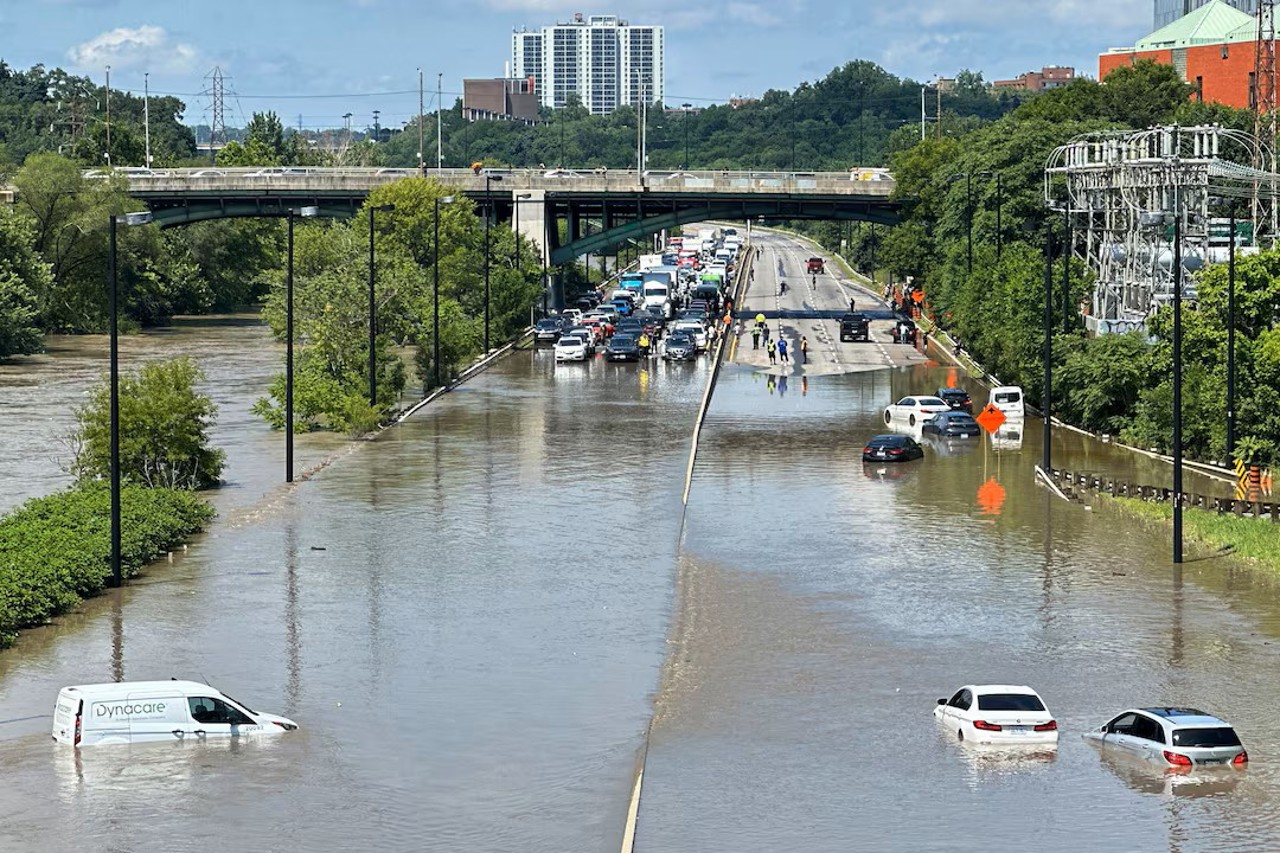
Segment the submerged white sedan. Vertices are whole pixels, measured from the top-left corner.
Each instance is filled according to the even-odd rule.
[[[918,396],[904,397],[897,402],[886,407],[883,417],[885,425],[904,424],[914,427],[925,422],[937,414],[951,411],[951,407],[944,401],[937,396]]]
[[[965,685],[949,699],[939,698],[933,713],[948,731],[955,731],[959,740],[987,744],[1015,745],[1020,744],[1056,744],[1058,740],[1058,725],[1037,693],[1030,687],[1018,685]]]
[[[588,346],[586,340],[578,335],[566,334],[556,342],[554,350],[555,361],[559,362],[566,361],[586,361],[588,357]]]

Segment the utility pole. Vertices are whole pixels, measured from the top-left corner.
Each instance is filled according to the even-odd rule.
[[[941,79],[939,77],[935,88],[936,96],[935,118],[936,126],[936,140],[942,140],[941,99],[942,92]]]
[[[1172,343],[1173,375],[1172,426],[1173,480],[1173,562],[1180,565],[1183,561],[1183,519],[1182,515],[1183,485],[1182,386],[1183,382],[1181,361],[1182,349],[1182,211],[1180,177],[1175,179],[1173,190],[1174,213],[1173,280],[1173,338]]]
[[[438,73],[437,90],[437,171],[441,171],[443,162],[442,149],[442,82],[443,72]]]
[[[424,125],[424,80],[422,68],[418,68],[419,86],[419,105],[418,128],[418,168],[420,173],[424,172]]]
[[[107,64],[106,69],[106,148],[105,157],[108,167],[112,167],[111,156],[111,121],[110,102],[111,98],[110,77],[111,66]]]
[[[374,142],[376,143],[380,141],[380,127],[379,122],[380,110],[376,109],[372,111],[374,122]]]
[[[150,168],[152,163],[152,159],[150,146],[149,125],[149,72],[144,72],[144,128],[145,150],[145,167]]]
[[[924,141],[926,133],[926,94],[927,86],[921,85],[921,100],[920,123],[920,140]]]

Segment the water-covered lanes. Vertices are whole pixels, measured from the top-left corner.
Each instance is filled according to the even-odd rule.
[[[620,836],[629,785],[665,652],[688,435],[705,376],[704,365],[554,365],[547,351],[517,354],[377,441],[361,446],[248,522],[217,526],[172,567],[160,566],[120,595],[88,603],[82,613],[27,635],[1,657],[0,724],[2,850],[75,844],[85,849],[187,849],[206,845],[257,850],[615,850]],[[205,678],[257,708],[286,714],[303,724],[297,735],[235,745],[161,745],[84,750],[77,756],[50,743],[48,711],[63,684],[173,676]]]
[[[1261,850],[1280,844],[1279,727],[1264,682],[1277,663],[1276,581],[1223,560],[1205,559],[1174,572],[1164,532],[1144,530],[1100,505],[1090,510],[1051,499],[1031,478],[1040,454],[1038,421],[1028,420],[1021,449],[996,453],[988,443],[928,442],[926,460],[901,466],[864,466],[858,457],[864,438],[883,430],[879,408],[890,399],[946,384],[944,368],[813,378],[799,395],[794,378],[786,395],[747,371],[725,371],[704,431],[681,559],[679,610],[649,751],[637,850],[974,850],[1033,842],[1039,850]],[[1174,778],[1100,754],[1079,736],[1126,706],[1177,702],[1220,713],[1238,726],[1254,760],[1246,773]],[[932,720],[933,703],[966,682],[1029,683],[1040,691],[1062,724],[1061,745],[1052,753],[1007,755],[960,746]],[[1057,464],[1080,469],[1129,470],[1137,481],[1159,482],[1168,469],[1118,449],[1064,433],[1054,440]]]

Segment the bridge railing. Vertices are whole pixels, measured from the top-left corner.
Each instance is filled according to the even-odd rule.
[[[667,192],[701,194],[773,193],[888,197],[896,184],[886,173],[878,172],[870,179],[867,172],[678,171],[649,171],[641,175],[627,170],[521,169],[492,169],[478,173],[470,169],[429,169],[421,173],[416,168],[198,167],[179,169],[117,169],[128,178],[131,191],[142,194],[153,193],[284,190],[309,191],[362,191],[421,174],[468,193],[484,193],[488,174],[491,192],[504,194],[537,189],[548,193],[615,192]],[[107,177],[107,171],[90,170],[85,177]]]

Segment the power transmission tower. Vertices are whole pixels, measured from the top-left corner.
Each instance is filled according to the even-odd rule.
[[[209,144],[210,150],[211,162],[216,162],[216,155],[219,140],[224,146],[227,141],[227,134],[225,122],[225,78],[220,68],[216,66],[206,78],[211,80],[210,88],[204,93],[210,95],[212,100]]]

